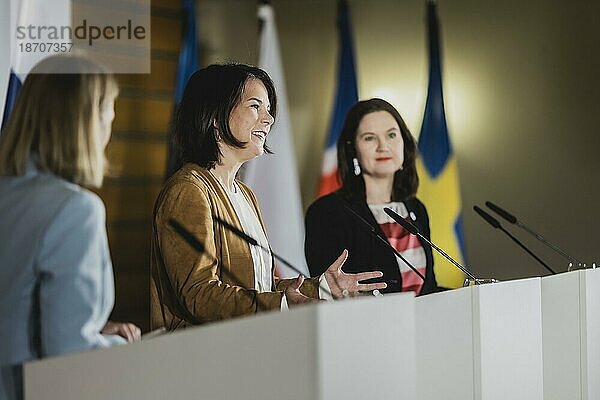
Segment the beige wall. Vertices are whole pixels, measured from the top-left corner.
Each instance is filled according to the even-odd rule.
[[[442,27],[445,96],[449,129],[460,171],[466,239],[470,264],[477,274],[505,279],[543,274],[544,270],[475,215],[470,207],[490,199],[504,206],[569,252],[587,262],[599,261],[596,230],[600,215],[596,202],[600,194],[597,163],[600,141],[596,123],[600,102],[600,60],[599,3],[590,1],[554,2],[535,0],[494,2],[470,0],[439,1],[439,11]],[[279,32],[305,208],[313,199],[332,105],[337,54],[336,9],[334,0],[273,0]],[[427,85],[427,58],[425,46],[425,1],[378,0],[350,0],[361,99],[379,95],[397,105],[416,137],[419,132]],[[255,0],[200,0],[198,4],[202,65],[225,61],[256,63],[258,56],[258,28]],[[567,269],[564,262],[516,231],[528,243],[558,270]]]

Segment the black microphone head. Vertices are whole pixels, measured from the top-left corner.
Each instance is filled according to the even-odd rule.
[[[213,220],[220,224],[237,236],[250,244],[255,246],[259,246],[259,245],[258,241],[244,232],[232,225],[216,216],[213,216]]]
[[[417,230],[415,226],[411,223],[403,218],[398,214],[389,208],[388,207],[384,207],[384,212],[411,234],[416,235],[417,235]]]
[[[474,211],[476,212],[483,218],[491,225],[495,228],[501,228],[501,224],[493,217],[483,210],[477,206],[473,206]]]
[[[489,201],[486,201],[485,203],[487,207],[503,218],[507,221],[513,224],[517,222],[517,218],[505,210],[500,207]]]
[[[171,218],[168,222],[171,227],[193,248],[200,253],[203,253],[205,249],[203,244],[188,230],[175,219]]]
[[[343,203],[343,205],[347,211],[351,214],[354,219],[360,222],[373,234],[377,236],[379,236],[376,231],[374,227],[354,210],[352,207],[345,203]]]

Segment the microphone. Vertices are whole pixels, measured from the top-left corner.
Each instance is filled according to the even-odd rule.
[[[569,261],[574,265],[582,265],[582,264],[562,250],[561,248],[545,239],[542,235],[536,232],[530,228],[524,223],[508,212],[497,205],[489,201],[485,201],[486,206],[510,223],[516,225],[528,233],[533,236],[539,241],[559,254]]]
[[[372,225],[361,216],[351,207],[347,204],[343,203],[344,207],[355,217],[357,221],[361,222],[369,231],[373,235],[383,243],[399,258],[414,272],[425,282],[425,277],[409,262],[384,238],[380,236]]]
[[[213,216],[213,220],[222,225],[228,230],[237,236],[251,245],[259,247],[263,250],[271,253],[273,257],[303,277],[308,278],[305,274],[285,259],[274,252],[269,248],[260,244],[257,240],[236,227],[216,216]]]
[[[213,220],[224,227],[235,235],[237,236],[251,245],[256,246],[265,251],[269,252],[274,258],[282,263],[298,274],[304,276],[302,277],[308,278],[300,269],[296,267],[285,259],[274,252],[269,248],[260,244],[257,240],[236,227],[216,216],[213,216]],[[321,285],[318,286],[330,296],[333,297],[333,296],[329,289]]]
[[[475,282],[475,284],[479,284],[480,280],[473,275],[468,269],[456,261],[443,250],[436,245],[423,235],[416,226],[409,221],[403,218],[398,214],[389,208],[384,206],[384,212],[405,229],[411,234],[417,236],[422,239],[426,242],[439,253],[445,258],[453,264],[467,276]]]
[[[550,272],[554,275],[557,273],[537,256],[528,248],[514,236],[509,232],[503,228],[499,221],[477,206],[473,206],[474,211],[478,214],[484,219],[492,226],[497,229],[499,229],[507,235],[518,245],[534,258],[541,264]]]
[[[484,202],[488,208],[489,208],[497,214],[499,215],[507,221],[513,224],[517,223],[517,218],[505,210],[500,207],[489,201]]]
[[[203,243],[175,219],[171,218],[168,223],[187,243],[199,253],[204,253],[205,247]],[[180,316],[174,313],[173,314],[184,320],[187,320],[191,322],[201,323],[177,300],[177,304],[180,308],[179,312]],[[234,273],[225,268],[221,268],[221,272],[225,275],[237,286],[244,287],[240,280],[236,277]],[[257,296],[253,296],[251,292],[243,291],[246,293],[256,301],[260,308],[267,310],[265,305]],[[175,295],[175,289],[171,286],[170,288],[173,293],[174,298],[179,299],[179,297]],[[182,314],[186,318],[182,318],[181,314]]]

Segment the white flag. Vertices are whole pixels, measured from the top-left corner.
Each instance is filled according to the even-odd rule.
[[[304,226],[299,184],[295,159],[286,90],[273,11],[270,5],[259,5],[258,16],[263,22],[260,44],[259,66],[269,74],[275,85],[278,97],[277,112],[277,119],[268,136],[269,146],[275,154],[266,154],[248,163],[243,179],[253,190],[258,198],[271,247],[276,252],[308,276],[308,270],[303,252]],[[298,273],[276,261],[279,277],[295,277]]]
[[[0,62],[0,71],[3,80],[0,95],[1,99],[0,104],[2,126],[6,123],[16,99],[21,86],[30,70],[42,59],[55,54],[52,50],[56,48],[60,49],[60,44],[64,42],[65,50],[72,39],[67,38],[63,41],[59,39],[49,39],[41,34],[56,29],[59,33],[62,27],[71,25],[71,5],[70,0],[12,0],[2,4],[2,19],[4,23],[9,22],[10,27],[8,40],[3,40],[1,47],[5,55]],[[9,78],[4,82],[6,72]]]
[[[71,27],[71,0],[10,0],[11,10],[10,40],[11,52],[10,57],[12,70],[19,78],[23,82],[29,71],[40,61],[49,56],[65,51],[68,47],[60,48],[61,43],[67,44],[72,42],[65,30],[65,27]]]

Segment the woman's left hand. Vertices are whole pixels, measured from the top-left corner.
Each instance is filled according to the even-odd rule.
[[[324,272],[324,276],[330,289],[334,299],[357,296],[364,292],[385,289],[388,285],[384,282],[365,284],[358,283],[364,280],[383,277],[382,271],[374,271],[352,274],[347,274],[342,271],[342,267],[348,256],[348,252],[345,248],[342,253],[334,263]]]
[[[141,340],[141,331],[139,327],[132,323],[124,323],[111,321],[109,320],[101,331],[102,334],[111,335],[117,335],[122,337],[130,343],[137,342]]]

